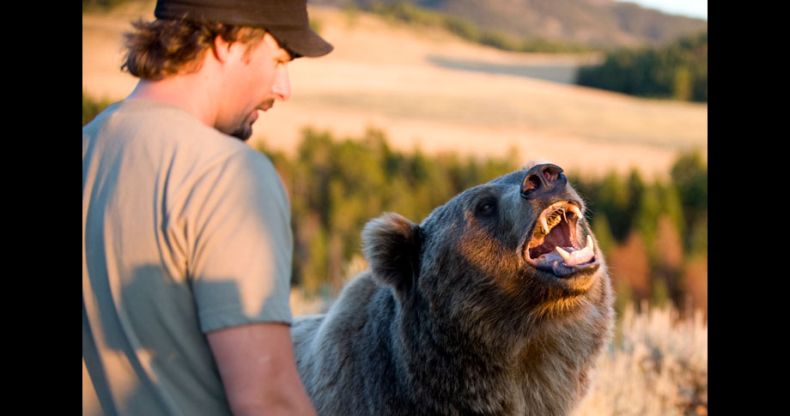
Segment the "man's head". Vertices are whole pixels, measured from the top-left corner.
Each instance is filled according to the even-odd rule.
[[[212,99],[217,100],[218,106],[214,128],[244,140],[248,139],[252,133],[251,126],[257,117],[257,109],[267,111],[276,100],[285,100],[291,95],[286,65],[289,61],[300,56],[318,57],[329,53],[333,47],[309,28],[305,0],[158,0],[155,11],[156,20],[150,22],[138,21],[133,24],[135,30],[125,35],[127,54],[122,68],[145,81],[158,81],[181,75],[198,73],[208,58],[220,64],[221,70],[217,73],[222,81],[222,87]]]

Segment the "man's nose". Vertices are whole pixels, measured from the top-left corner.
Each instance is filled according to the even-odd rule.
[[[540,164],[529,169],[521,185],[521,196],[526,199],[529,199],[548,196],[566,189],[567,179],[563,172],[563,169],[556,165],[552,164]]]
[[[276,70],[275,75],[275,81],[273,86],[272,91],[276,98],[282,101],[286,100],[290,97],[291,93],[290,83],[287,68],[285,65],[279,65]]]

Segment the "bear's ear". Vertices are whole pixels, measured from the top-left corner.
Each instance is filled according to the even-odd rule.
[[[422,237],[419,226],[400,215],[395,213],[386,213],[367,223],[362,234],[363,250],[375,278],[395,288],[397,292],[403,293],[410,288],[419,269],[419,256]]]

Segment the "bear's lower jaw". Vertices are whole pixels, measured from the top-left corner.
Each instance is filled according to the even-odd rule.
[[[552,255],[545,255],[536,261],[529,259],[531,265],[538,270],[549,273],[560,279],[569,279],[581,274],[592,274],[601,266],[595,257],[588,261],[580,264],[568,264],[564,262],[562,258],[556,258]]]
[[[546,290],[543,294],[542,301],[552,304],[559,301],[563,302],[573,299],[580,299],[589,297],[592,290],[603,277],[600,268],[600,264],[597,263],[582,270],[578,270],[561,277],[556,274],[552,271],[534,270],[531,278],[537,280]],[[565,307],[564,309],[570,310],[571,308]]]

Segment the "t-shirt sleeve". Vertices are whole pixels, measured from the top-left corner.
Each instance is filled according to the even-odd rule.
[[[275,169],[266,157],[252,150],[235,153],[224,162],[216,164],[197,180],[187,200],[187,243],[190,247],[187,266],[195,300],[201,329],[204,333],[227,327],[260,322],[280,322],[290,324],[289,292],[293,243],[290,221],[290,209],[285,191]]]

